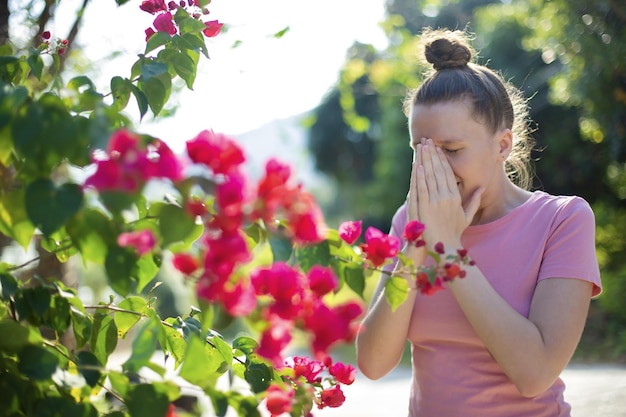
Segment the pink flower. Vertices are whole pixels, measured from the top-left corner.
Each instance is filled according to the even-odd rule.
[[[338,284],[338,280],[332,269],[320,266],[321,265],[315,265],[308,271],[309,286],[313,293],[319,297],[321,297],[337,288]]]
[[[299,356],[295,356],[291,358],[289,358],[285,361],[286,365],[294,370],[294,378],[296,379],[303,375],[308,382],[313,383],[320,382],[319,374],[323,371],[324,367],[322,363],[318,361],[312,360],[308,357]]]
[[[338,382],[346,385],[350,385],[354,382],[356,375],[356,369],[351,365],[346,365],[340,362],[332,364],[329,368],[329,373],[336,378]]]
[[[285,413],[289,413],[292,409],[292,400],[295,394],[294,389],[288,385],[283,389],[277,383],[272,383],[268,388],[266,392],[266,406],[272,417],[276,417]]]
[[[221,299],[223,305],[226,311],[233,317],[243,317],[248,315],[253,311],[256,306],[256,298],[252,286],[247,283],[237,282],[231,290],[226,290],[222,292]]]
[[[442,242],[437,242],[434,247],[435,252],[439,254],[444,254],[445,252],[445,248]]]
[[[302,303],[304,288],[304,280],[299,272],[283,262],[276,262],[268,268],[262,268],[258,269],[252,273],[251,280],[257,295],[270,295],[274,302],[268,307],[268,312],[286,320],[293,320],[299,315],[302,309]]]
[[[339,385],[336,385],[330,388],[322,390],[321,394],[320,403],[318,406],[320,409],[325,407],[329,407],[334,408],[341,406],[345,401],[345,396],[342,391]]]
[[[118,236],[117,242],[119,246],[123,247],[132,246],[137,252],[141,256],[145,254],[150,252],[156,244],[156,240],[154,236],[150,230],[142,230],[140,231],[135,231],[131,232],[123,233]]]
[[[149,27],[150,28],[145,29],[145,40],[146,42],[156,33],[153,28]]]
[[[318,300],[308,310],[307,314],[304,318],[304,325],[313,335],[312,348],[318,357],[324,357],[329,348],[338,341],[352,341],[355,335],[355,326],[352,325],[352,321],[359,316],[360,316],[363,310],[360,304],[354,302],[350,302],[332,307],[332,308]]]
[[[198,262],[197,258],[189,254],[183,253],[178,253],[173,256],[172,264],[174,268],[186,275],[190,275],[198,269]]]
[[[164,13],[158,14],[153,23],[155,29],[159,32],[165,32],[173,35],[177,33],[176,27],[173,21],[173,18],[170,12],[166,12]]]
[[[340,224],[338,231],[341,238],[343,240],[350,245],[354,244],[360,236],[362,232],[362,221],[346,221]]]
[[[41,34],[41,38],[45,40],[46,40],[50,39],[51,35],[50,31],[45,31]]]
[[[212,169],[215,174],[227,174],[237,169],[237,167],[243,163],[245,159],[242,149],[231,139],[222,134],[217,134],[208,130],[204,130],[198,134],[195,138],[186,143],[187,151],[190,158],[194,163],[202,163]]]
[[[142,2],[140,6],[139,6],[141,10],[145,11],[151,14],[155,14],[157,12],[162,11],[166,11],[167,9],[164,0],[146,0]]]
[[[282,357],[282,352],[287,346],[291,340],[291,333],[293,329],[293,322],[275,317],[269,321],[269,327],[262,333],[258,348],[256,350],[257,354],[273,362],[273,365],[278,368],[284,364]]]
[[[423,246],[424,242],[421,238],[423,233],[425,229],[425,225],[417,220],[414,220],[407,223],[405,227],[403,236],[406,240],[408,242],[417,246]]]
[[[369,227],[366,232],[365,237],[366,243],[361,245],[361,248],[365,255],[367,260],[371,262],[373,266],[377,267],[382,265],[385,261],[387,259],[395,257],[398,253],[400,249],[400,240],[393,236],[382,233],[381,231],[373,227]]]
[[[204,23],[206,27],[203,31],[203,34],[207,37],[213,37],[217,36],[220,32],[223,26],[224,25],[217,20],[212,20]]]

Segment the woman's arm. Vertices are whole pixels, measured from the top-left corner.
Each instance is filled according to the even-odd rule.
[[[416,295],[414,279],[408,274],[402,274],[397,265],[391,276],[401,276],[407,279],[410,288],[407,298],[394,312],[385,297],[385,285],[390,276],[386,274],[382,275],[372,298],[369,311],[361,324],[356,338],[357,356],[358,367],[365,376],[371,379],[379,379],[396,367],[402,356],[408,335],[408,331]],[[416,164],[414,160],[407,200],[407,221],[417,220],[418,216],[416,180]],[[426,257],[425,248],[417,248],[413,246],[406,246],[401,253],[413,260],[415,266],[423,265]],[[391,234],[400,238],[401,231],[392,228]],[[394,218],[393,224],[396,224],[396,216],[401,214],[398,212]],[[420,155],[416,155],[417,160]]]
[[[358,367],[365,376],[371,379],[379,379],[396,367],[401,358],[406,343],[410,321],[417,291],[415,287],[415,282],[410,279],[408,275],[395,272],[391,276],[404,276],[409,282],[409,291],[407,299],[393,312],[384,294],[385,286],[389,276],[383,274],[374,293],[369,311],[361,324],[356,338],[357,356]],[[415,259],[425,256],[422,249],[406,248],[402,253]]]
[[[579,279],[557,278],[544,279],[538,283],[532,300],[529,317],[524,317],[511,307],[492,287],[481,272],[475,266],[467,269],[467,276],[463,279],[457,279],[450,283],[449,287],[472,326],[491,354],[523,396],[532,397],[544,391],[551,386],[570,360],[579,341],[585,324],[591,297],[593,284]]]

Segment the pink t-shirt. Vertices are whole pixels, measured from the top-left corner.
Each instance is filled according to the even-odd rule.
[[[563,399],[564,384],[560,378],[545,392],[533,398],[526,398],[521,395],[475,333],[450,291],[444,290],[430,296],[417,295],[408,336],[412,346],[413,378],[409,409],[410,417],[450,417],[469,416],[492,417],[570,417],[570,407]],[[595,221],[593,213],[587,202],[578,197],[553,196],[537,190],[526,202],[503,217],[490,223],[468,227],[462,236],[462,244],[493,287],[514,309],[527,318],[537,281],[556,277],[587,280],[594,284],[593,295],[598,295],[601,290],[600,275],[595,250]],[[406,207],[402,205],[393,218],[391,234],[401,237],[406,223]]]

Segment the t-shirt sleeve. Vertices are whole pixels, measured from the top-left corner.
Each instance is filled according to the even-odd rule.
[[[595,215],[587,202],[579,197],[575,197],[565,203],[556,214],[546,246],[538,278],[540,280],[551,278],[571,278],[585,280],[594,284],[592,296],[600,295],[602,289],[600,275],[595,246]]]

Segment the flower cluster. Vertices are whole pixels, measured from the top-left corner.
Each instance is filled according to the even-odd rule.
[[[255,292],[260,301],[261,313],[268,324],[262,334],[257,354],[272,361],[276,367],[283,363],[282,353],[291,340],[293,328],[297,325],[312,333],[311,350],[320,358],[325,358],[327,350],[335,343],[341,341],[352,341],[356,331],[353,320],[362,314],[362,306],[354,302],[349,302],[334,306],[327,305],[322,297],[337,288],[338,281],[331,269],[317,265],[312,267],[306,275],[285,263],[278,262],[269,267],[257,269],[253,274],[251,279]]]
[[[466,249],[459,249],[454,253],[446,254],[444,245],[439,241],[434,247],[435,252],[430,255],[437,261],[434,265],[420,268],[416,275],[416,287],[422,294],[431,295],[445,288],[443,283],[451,281],[456,278],[465,278],[466,272],[460,265],[468,265],[473,266],[475,263],[469,257]]]
[[[183,164],[165,143],[157,139],[151,139],[147,145],[143,144],[140,136],[121,128],[113,134],[110,140],[106,151],[94,153],[92,159],[96,166],[96,172],[87,179],[84,184],[85,187],[92,187],[101,192],[105,191],[118,191],[133,193],[140,191],[147,181],[153,178],[162,178],[169,179],[175,182],[183,179]]]
[[[190,16],[199,21],[201,21],[203,15],[208,15],[209,11],[205,7],[201,7],[201,2],[198,0],[188,0],[170,1],[166,4],[165,0],[144,0],[140,6],[140,9],[155,16],[152,27],[145,29],[146,41],[157,32],[164,32],[173,35],[177,34],[179,30],[173,15],[179,8],[184,9]],[[201,32],[207,37],[214,37],[218,35],[222,28],[223,24],[216,20],[203,21],[205,27]]]
[[[354,382],[356,375],[356,369],[351,365],[347,365],[340,362],[332,363],[329,357],[323,361],[312,360],[306,357],[294,356],[285,360],[283,371],[286,375],[283,379],[283,383],[272,383],[266,393],[266,407],[273,417],[291,412],[297,396],[306,397],[307,401],[299,401],[300,404],[304,403],[308,405],[308,409],[304,410],[304,415],[311,415],[312,403],[316,404],[318,409],[329,407],[333,408],[341,406],[346,400],[340,384],[349,385]]]
[[[259,267],[244,274],[240,268],[252,259],[244,228],[253,222],[263,222],[275,233],[283,233],[299,246],[323,241],[326,229],[321,212],[311,194],[304,192],[301,186],[293,181],[291,168],[275,159],[268,161],[265,172],[256,185],[250,183],[242,169],[245,158],[244,152],[234,140],[224,135],[205,130],[186,143],[187,155],[191,163],[208,168],[214,202],[208,207],[200,197],[192,197],[183,203],[184,211],[191,217],[204,223],[204,231],[197,253],[174,253],[172,265],[183,274],[197,278],[196,292],[201,299],[221,304],[231,316],[247,316],[257,309],[268,324],[262,335],[257,353],[277,365],[283,365],[282,352],[291,340],[293,328],[304,328],[311,333],[311,350],[320,358],[325,358],[329,347],[340,341],[352,341],[356,331],[353,320],[363,313],[361,305],[354,302],[330,306],[323,301],[324,296],[337,289],[338,280],[332,269],[317,265],[304,272],[283,262],[276,262],[268,267]],[[112,136],[107,150],[93,157],[96,169],[83,185],[104,192],[113,190],[130,194],[139,193],[150,178],[167,178],[176,186],[183,178],[182,171],[185,164],[161,141],[150,138],[144,147],[142,138],[125,130],[119,130]],[[150,229],[125,232],[118,236],[117,245],[131,247],[141,256],[153,251],[157,243]]]
[[[434,245],[434,252],[428,252],[435,262],[428,266],[420,266],[415,274],[416,287],[422,294],[431,295],[444,288],[443,284],[456,278],[465,278],[466,272],[460,265],[474,265],[474,261],[470,259],[465,249],[458,249],[456,253],[447,255],[443,244],[439,242]],[[399,253],[401,242],[396,236],[388,235],[373,227],[369,227],[365,234],[365,243],[360,245],[365,260],[377,268],[385,264]],[[402,237],[407,243],[416,247],[421,247],[427,245],[422,236],[426,226],[418,221],[411,221],[406,224]],[[339,226],[338,231],[342,240],[351,245],[359,239],[362,231],[362,221],[346,221]],[[405,262],[404,258],[399,261]]]
[[[40,50],[45,53],[53,54],[64,55],[69,45],[69,41],[66,39],[62,39],[58,38],[53,40],[50,31],[44,31],[40,37],[41,41]]]

